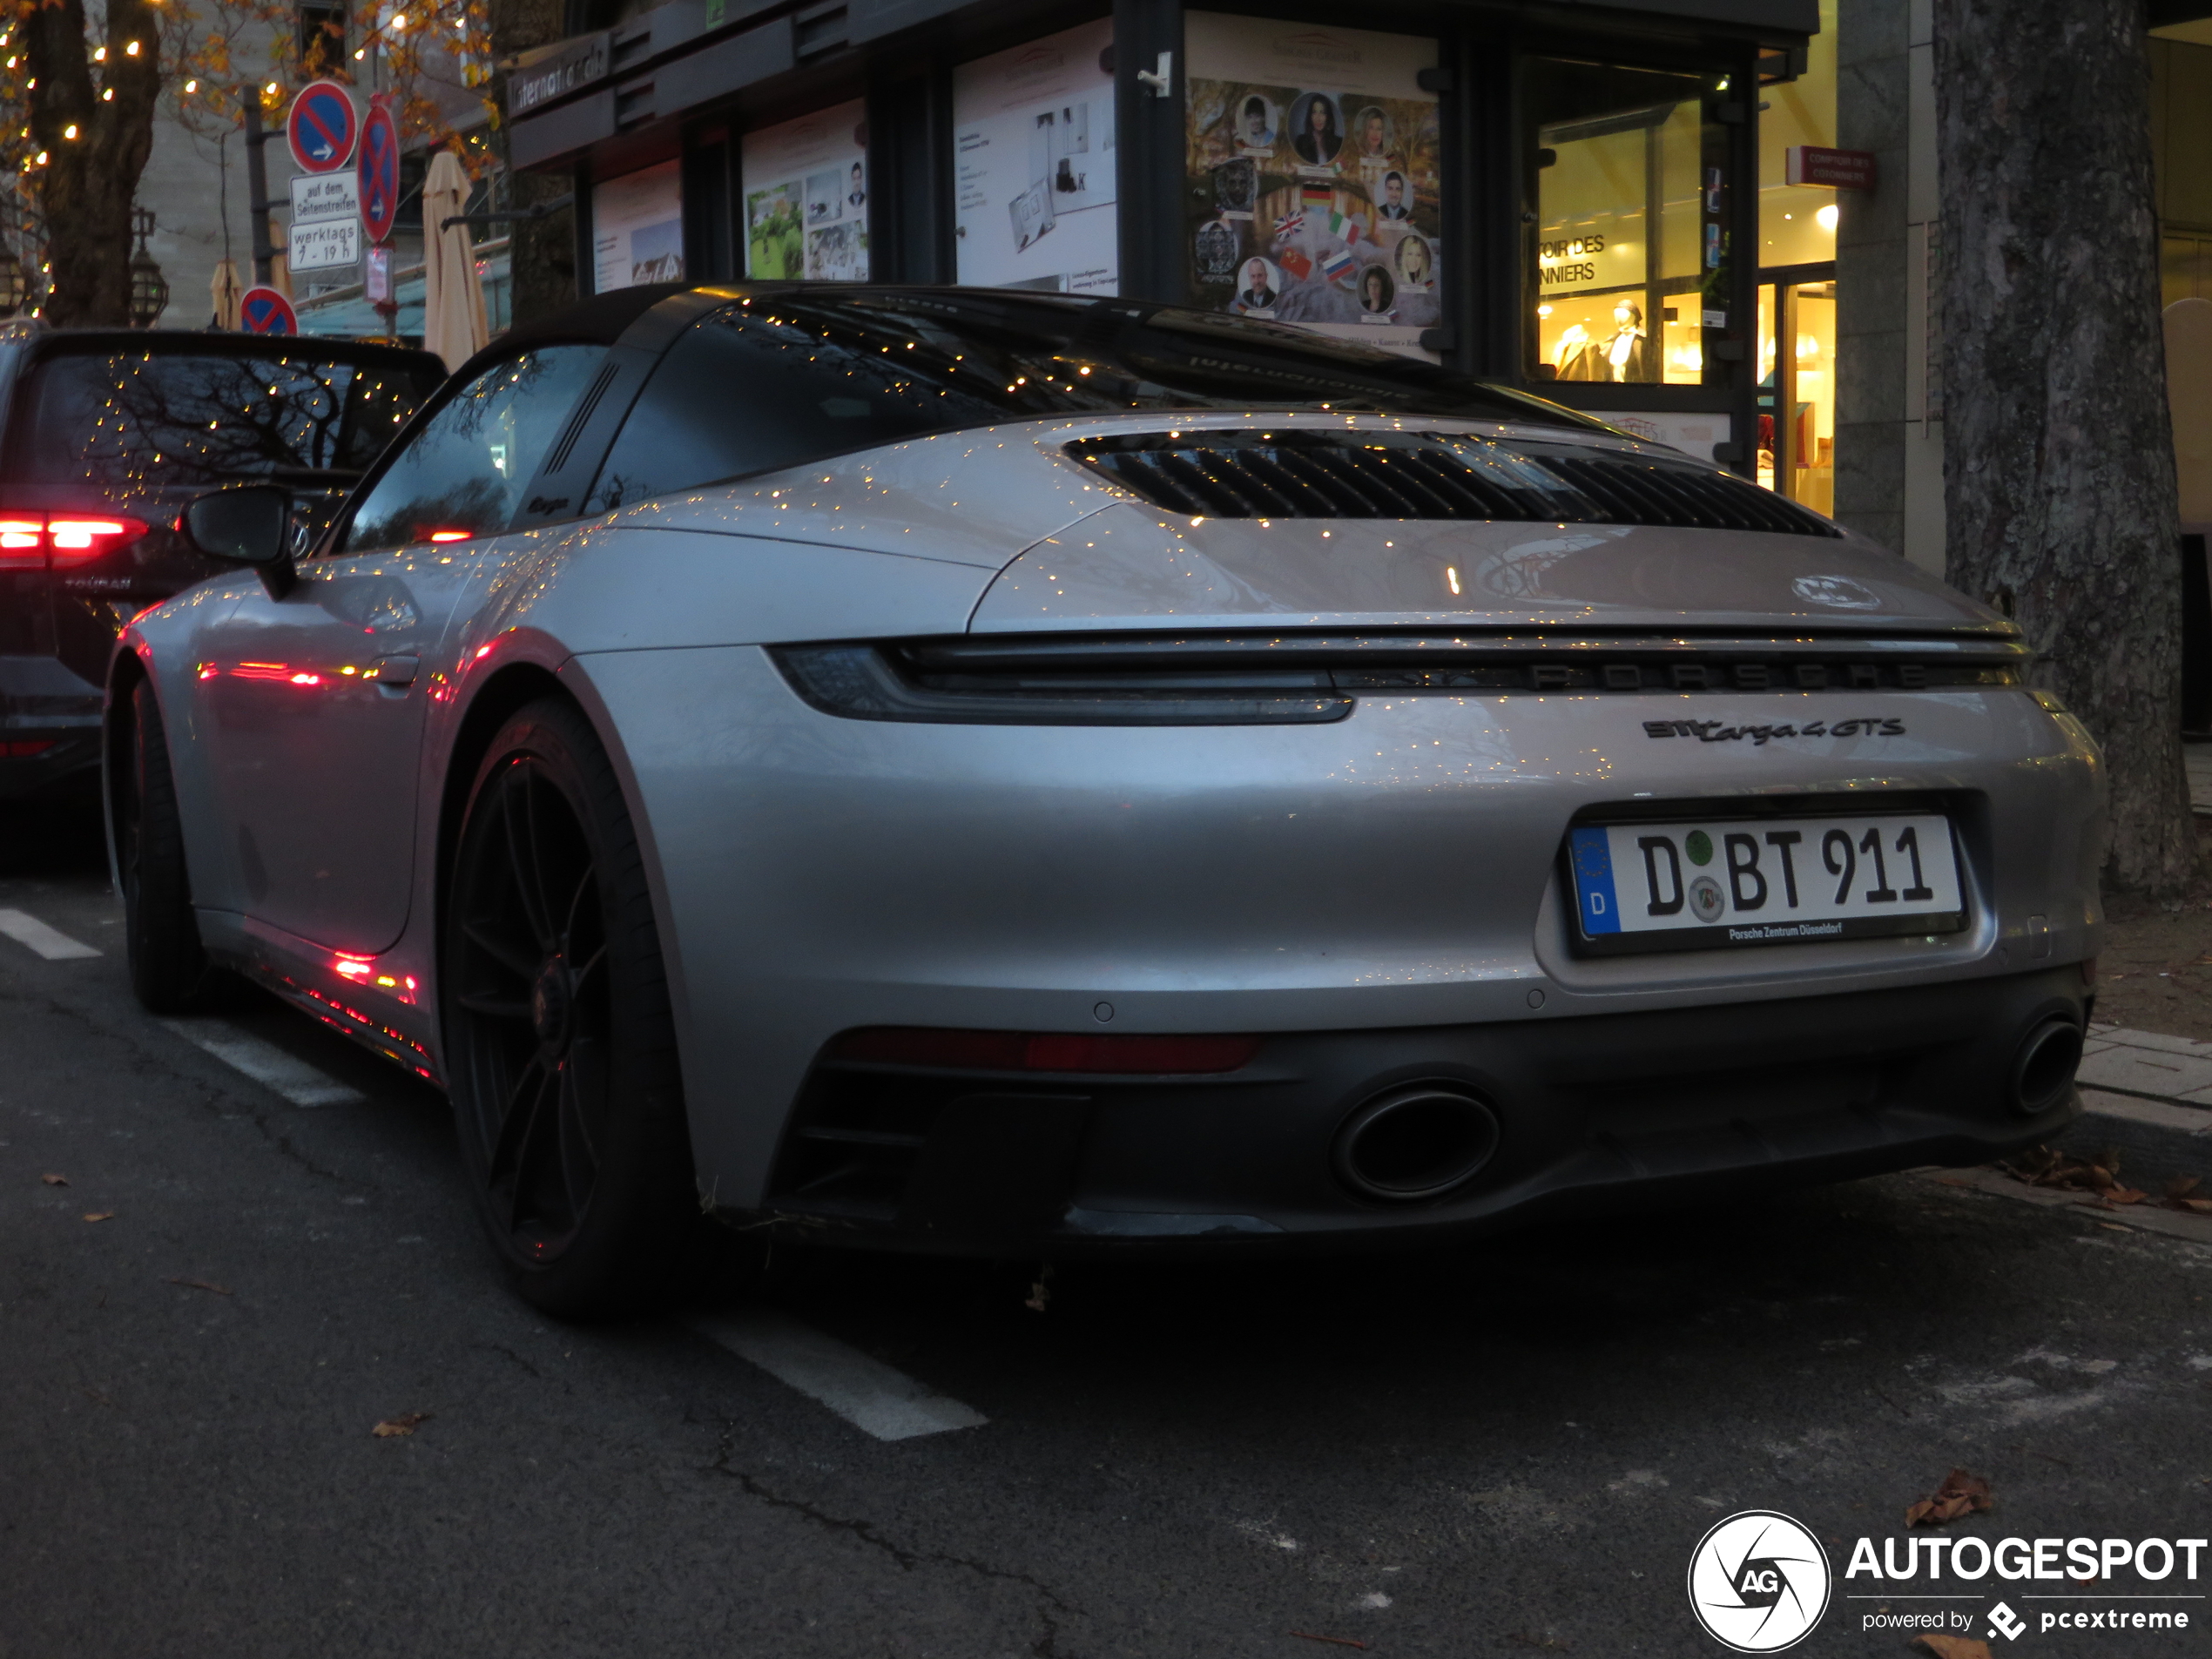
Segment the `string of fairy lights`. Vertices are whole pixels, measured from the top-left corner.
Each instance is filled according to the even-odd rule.
[[[473,175],[490,158],[482,128],[455,121],[455,91],[475,92],[488,126],[501,119],[489,88],[493,70],[489,0],[366,0],[354,8],[304,6],[292,0],[146,0],[153,27],[132,33],[110,18],[108,38],[98,37],[98,21],[88,19],[83,58],[58,69],[34,61],[34,37],[23,25],[25,5],[0,0],[0,317],[40,314],[51,272],[41,177],[54,163],[53,144],[81,144],[91,137],[82,119],[64,123],[58,138],[35,137],[30,106],[39,73],[83,72],[89,80],[90,121],[101,121],[116,98],[110,65],[153,57],[163,84],[158,111],[198,138],[215,140],[243,128],[248,99],[256,105],[265,129],[279,125],[296,92],[313,80],[327,79],[391,95],[401,132],[412,141],[452,145]]]

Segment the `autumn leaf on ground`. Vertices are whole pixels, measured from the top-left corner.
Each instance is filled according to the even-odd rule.
[[[1909,1507],[1905,1516],[1906,1527],[1942,1524],[1993,1507],[1988,1482],[1962,1468],[1952,1468],[1934,1495],[1921,1500]]]
[[[1991,1649],[1984,1641],[1932,1633],[1917,1636],[1912,1645],[1924,1649],[1938,1659],[1993,1659]]]
[[[411,1436],[420,1424],[429,1420],[434,1414],[426,1411],[404,1413],[392,1419],[381,1421],[374,1425],[372,1433],[376,1438],[388,1438]]]
[[[109,1210],[109,1211],[86,1212],[83,1215],[82,1220],[89,1223],[104,1221],[113,1217],[117,1212]]]
[[[47,1173],[41,1176],[42,1182],[49,1186],[64,1187],[70,1184],[66,1177],[59,1174]]]

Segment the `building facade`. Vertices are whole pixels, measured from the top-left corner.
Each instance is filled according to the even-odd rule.
[[[573,179],[581,268],[592,292],[664,278],[869,280],[1026,287],[1076,294],[1131,294],[1330,333],[1529,388],[1827,504],[1833,421],[1774,406],[1777,331],[1812,321],[1832,277],[1832,189],[1791,185],[1762,127],[1827,144],[1834,96],[1797,87],[1826,64],[1818,0],[1561,0],[1521,4],[1378,3],[1347,24],[1341,7],[1279,2],[1264,9],[1139,0],[1071,10],[1015,0],[673,0],[527,56],[509,75],[511,161]],[[1833,406],[1811,366],[1782,372],[1790,399]],[[1783,287],[1766,278],[1770,253],[1788,265]]]
[[[1876,156],[1874,189],[1839,192],[1836,247],[1836,516],[1939,575],[1945,567],[1942,385],[1934,285],[1940,253],[1932,0],[1823,0],[1834,7],[1837,141]],[[2200,0],[2154,0],[2150,7],[2151,135],[2161,246],[2162,301],[2170,321],[2179,300],[2212,300],[2212,4]],[[2176,431],[2186,473],[2191,443],[2202,454],[2208,434]],[[2203,369],[2171,366],[2176,379],[2202,378]],[[2193,418],[2177,405],[2176,422],[2188,427]],[[2192,495],[2184,478],[2185,521]]]

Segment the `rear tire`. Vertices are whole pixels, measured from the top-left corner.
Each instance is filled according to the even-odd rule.
[[[563,1318],[601,1318],[655,1308],[685,1291],[703,1223],[694,1184],[669,991],[639,845],[612,765],[584,718],[567,702],[546,698],[519,710],[494,738],[470,791],[447,897],[441,975],[446,1068],[463,1159],[479,1217],[522,1297],[543,1311]]]
[[[187,1012],[199,1000],[210,973],[192,903],[182,827],[161,711],[151,681],[141,679],[132,691],[125,750],[111,770],[115,845],[125,914],[126,951],[132,989],[142,1005],[155,1014],[168,1015]]]

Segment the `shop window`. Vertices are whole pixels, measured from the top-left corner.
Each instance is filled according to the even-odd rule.
[[[753,280],[867,280],[871,273],[868,234],[867,131],[864,100],[856,100],[744,135],[741,146],[741,185],[745,222],[745,271]]]
[[[961,284],[1110,295],[1118,289],[1116,159],[1111,21],[1102,20],[956,67],[954,78],[957,279]]]
[[[2181,300],[2192,298],[2212,299],[2212,237],[2179,235],[2169,233],[2161,238],[2161,260],[2162,304],[2169,306]]]
[[[1820,0],[1820,31],[1808,44],[1802,74],[1761,87],[1759,191],[1760,266],[1766,268],[1828,263],[1835,259],[1835,234],[1838,214],[1834,188],[1788,184],[1787,152],[1797,146],[1835,147],[1837,141],[1837,0]]]
[[[1836,285],[1830,281],[1764,284],[1759,290],[1760,380],[1757,474],[1757,482],[1825,514],[1833,511],[1836,392]]]
[[[1728,130],[1710,118],[1712,101],[1726,92],[1726,78],[1554,59],[1531,62],[1526,93],[1536,220],[1530,240],[1529,374],[1537,379],[1702,385],[1705,378],[1703,341],[1728,328]]]
[[[683,280],[685,274],[681,163],[674,159],[596,184],[591,193],[591,230],[593,247],[592,293],[604,293],[631,286]]]

